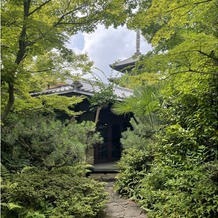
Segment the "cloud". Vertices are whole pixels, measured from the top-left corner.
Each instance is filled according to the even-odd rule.
[[[131,57],[135,53],[136,49],[136,31],[131,31],[124,27],[120,27],[116,29],[111,27],[107,29],[103,26],[99,25],[95,32],[87,34],[88,33],[80,33],[72,37],[71,37],[69,45],[74,50],[79,53],[87,53],[92,61],[94,61],[94,66],[98,68],[102,71],[108,76],[112,75],[112,69],[108,66],[118,60],[122,60]],[[146,43],[141,36],[141,44],[140,49],[141,53],[145,53],[150,50],[151,50],[151,46]]]
[[[84,37],[82,32],[77,32],[79,33],[71,37],[68,43],[66,44],[68,48],[72,49],[77,53],[81,53],[84,47]]]

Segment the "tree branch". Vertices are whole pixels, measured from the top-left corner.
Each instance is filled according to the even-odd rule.
[[[191,72],[201,74],[210,75],[214,75],[218,76],[218,72],[205,72],[196,70],[188,69],[190,70],[186,72]]]
[[[27,34],[26,29],[26,20],[28,16],[30,7],[30,4],[31,0],[26,0],[25,2],[24,0],[24,4],[23,6],[24,10],[23,19],[23,24],[22,29],[20,34],[18,44],[19,42],[19,50],[18,50],[15,62],[18,66],[23,59],[24,59],[26,51],[27,44],[26,39]]]
[[[61,22],[65,17],[66,16],[83,8],[86,5],[82,5],[82,6],[76,8],[70,11],[63,14],[58,20],[58,21],[53,24],[54,29],[55,28],[59,25],[62,24],[66,24],[64,25],[69,24],[76,25],[80,25],[83,23],[73,22],[65,22],[63,23]],[[50,30],[44,33],[40,33],[42,34],[35,40],[31,42],[29,42],[28,41],[27,46],[31,46],[38,42],[40,40],[44,38],[45,38],[46,35],[50,32],[52,31]],[[66,11],[68,7],[69,7],[69,3],[66,9]]]
[[[205,56],[206,56],[211,59],[215,60],[218,65],[218,59],[216,56],[215,58],[214,51],[210,51],[212,52],[209,54],[206,53],[200,50],[198,50],[196,51]]]
[[[55,22],[53,26],[56,27],[58,26],[56,25],[59,25],[64,18],[68,15],[81,9],[86,5],[81,5],[81,6],[74,9],[65,13],[60,17],[56,23]],[[68,24],[67,21],[66,24]]]
[[[171,11],[177,10],[184,7],[190,5],[187,3],[185,4],[184,4],[180,6],[174,8],[165,12],[169,13],[167,12],[173,12]],[[203,0],[205,1],[195,2],[194,5],[199,5],[199,4],[211,2],[213,0]]]
[[[205,3],[212,2],[212,0],[206,0],[202,1],[193,3],[197,5],[200,4]]]
[[[206,75],[213,75],[218,76],[218,72],[206,72],[200,71],[189,69],[188,70],[184,71],[186,70],[172,73],[166,77],[161,80],[166,80],[171,77],[178,74],[187,73],[192,73],[190,72]]]
[[[45,2],[36,8],[32,11],[28,13],[28,16],[32,15],[34,13],[42,8],[42,7],[52,1],[50,0],[49,0]]]
[[[66,64],[61,66],[60,65],[57,69],[57,67],[53,67],[39,70],[31,71],[33,70],[27,70],[26,72],[32,73],[33,74],[38,73],[42,73],[50,71],[57,72],[61,72],[59,71],[64,69],[68,70],[70,69],[68,68],[72,66],[70,64]]]

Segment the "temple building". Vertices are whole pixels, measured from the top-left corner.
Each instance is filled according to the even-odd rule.
[[[111,108],[112,104],[108,104],[108,106],[102,109],[99,117],[99,121],[97,125],[97,129],[101,134],[104,140],[102,144],[99,144],[89,151],[88,160],[90,164],[94,164],[99,163],[116,161],[120,159],[121,155],[122,148],[120,143],[121,133],[126,130],[130,125],[129,121],[132,114],[126,115],[117,115],[111,112]],[[69,97],[77,95],[89,97],[93,96],[97,92],[101,90],[99,86],[93,82],[84,80],[78,80],[80,81],[75,81],[71,84],[67,84],[51,87],[46,90],[32,94],[32,96],[36,97],[40,95],[53,95],[55,94],[67,96]],[[85,121],[95,121],[95,112],[90,110],[90,103],[86,97],[82,102],[75,106],[75,111],[83,111],[83,114],[77,117],[78,122]],[[132,90],[128,89],[119,86],[113,85],[113,91],[118,101],[122,101],[123,99],[132,95],[133,94]]]
[[[111,112],[111,108],[112,104],[108,104],[108,106],[103,108],[100,113],[99,120],[97,125],[97,129],[101,134],[103,138],[103,143],[95,145],[94,148],[89,150],[88,157],[88,162],[91,164],[101,164],[102,167],[104,163],[113,163],[120,159],[122,150],[120,140],[122,132],[126,130],[130,127],[131,129],[130,120],[133,114],[123,115],[117,115]],[[100,88],[96,82],[83,80],[82,79],[66,84],[64,84],[53,87],[48,87],[48,89],[37,93],[32,93],[32,96],[36,97],[40,95],[53,95],[55,94],[67,96],[80,95],[88,97],[76,106],[76,111],[83,111],[83,114],[77,117],[78,122],[85,121],[95,121],[95,112],[90,110],[90,104],[87,98],[93,96],[95,92],[100,92]],[[139,50],[140,46],[140,39],[139,32],[137,32],[136,41],[136,52],[132,57],[122,61],[110,65],[111,68],[122,73],[130,72],[134,67],[136,62],[139,58],[141,54]],[[113,87],[113,91],[116,96],[116,100],[121,101],[125,98],[133,95],[133,91],[129,89],[115,85]]]

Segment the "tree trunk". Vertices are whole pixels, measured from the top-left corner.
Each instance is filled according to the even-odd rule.
[[[102,107],[98,107],[96,113],[95,119],[95,123],[96,127],[99,120],[100,110],[101,112]]]
[[[21,31],[20,34],[18,42],[19,46],[19,49],[17,53],[15,63],[18,65],[22,62],[25,57],[26,53],[26,49],[27,45],[26,36],[27,35],[26,30],[26,20],[29,15],[29,12],[31,0],[24,0],[23,5],[24,13],[23,22],[23,26]],[[13,105],[15,100],[14,91],[14,81],[12,81],[16,78],[13,78],[12,80],[8,82],[8,101],[6,106],[1,116],[1,122],[4,122],[10,111]]]
[[[15,98],[14,95],[14,85],[10,82],[8,82],[8,90],[9,98],[6,106],[3,112],[1,117],[1,121],[4,122],[12,107],[14,103]]]

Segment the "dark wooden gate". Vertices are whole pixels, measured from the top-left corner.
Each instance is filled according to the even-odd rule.
[[[98,130],[100,131],[102,136],[104,140],[105,141],[101,144],[96,145],[94,151],[94,157],[95,163],[105,162],[109,162],[119,160],[121,156],[121,146],[120,142],[121,132],[121,125],[119,124],[111,124],[113,125],[103,124],[101,123],[99,126]]]

